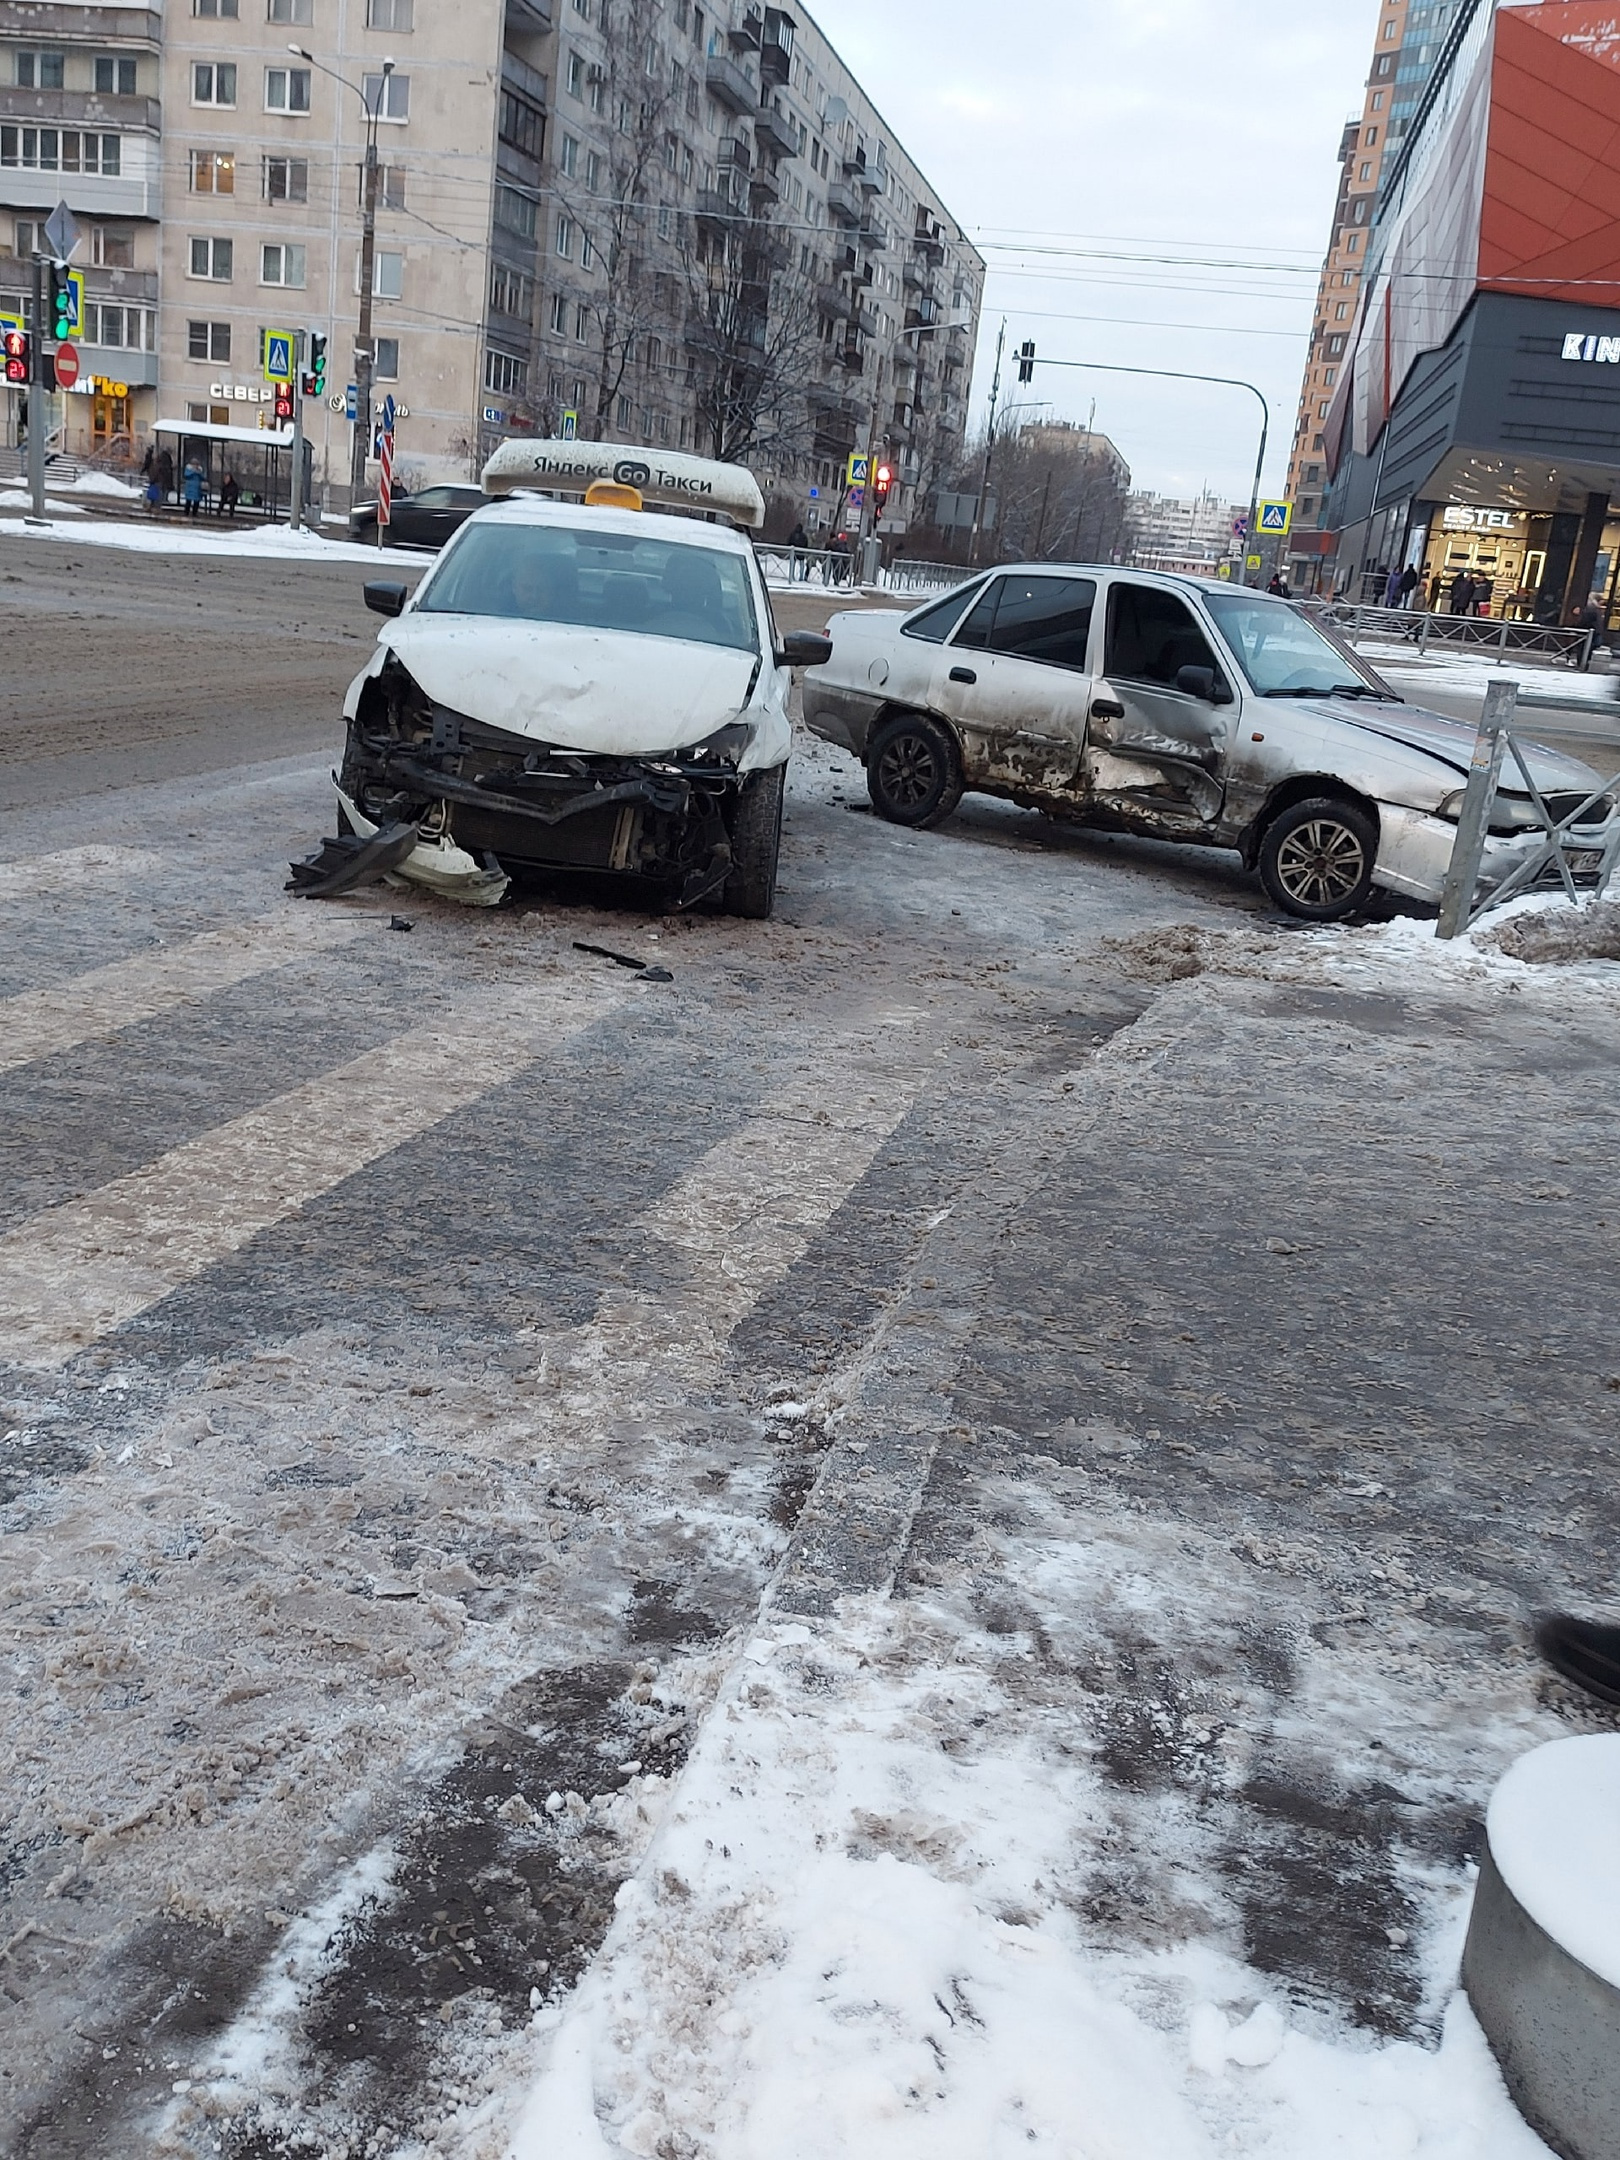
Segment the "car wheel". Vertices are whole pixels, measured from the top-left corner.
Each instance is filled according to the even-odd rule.
[[[724,912],[748,919],[766,920],[772,914],[776,891],[786,767],[780,766],[753,776],[741,789],[731,826],[732,870],[722,891]]]
[[[956,808],[964,789],[960,755],[954,737],[944,724],[922,713],[902,713],[882,724],[869,740],[866,763],[869,794],[876,810],[886,819],[915,829],[936,825]]]
[[[1378,843],[1377,823],[1366,811],[1345,799],[1327,797],[1304,800],[1282,811],[1266,830],[1259,853],[1259,872],[1269,896],[1289,915],[1326,923],[1343,919],[1364,905],[1371,888]]]

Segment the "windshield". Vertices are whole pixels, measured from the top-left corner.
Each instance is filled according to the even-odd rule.
[[[499,522],[465,524],[420,592],[416,611],[536,621],[670,638],[759,653],[759,637],[746,559],[734,553],[652,537]]]
[[[1395,695],[1356,655],[1325,634],[1297,608],[1282,600],[1241,591],[1206,594],[1206,605],[1253,689],[1261,696],[1325,694],[1394,699]]]

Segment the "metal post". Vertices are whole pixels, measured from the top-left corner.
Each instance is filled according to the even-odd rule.
[[[1520,686],[1514,681],[1495,681],[1488,686],[1443,892],[1436,938],[1450,940],[1467,928],[1480,870],[1491,808],[1495,802],[1508,734]]]
[[[375,259],[375,226],[378,178],[375,114],[370,116],[365,159],[358,335],[355,350],[355,377],[357,389],[357,410],[351,469],[351,509],[360,503],[373,425],[373,382],[372,307]]]
[[[1263,417],[1259,448],[1254,475],[1244,546],[1243,573],[1240,583],[1248,585],[1248,554],[1256,550],[1257,536],[1256,525],[1269,430],[1269,405],[1261,395]],[[1264,576],[1264,552],[1261,548],[1261,569],[1259,575]]]
[[[304,437],[303,400],[300,373],[301,356],[295,349],[292,387],[293,435],[291,448],[292,466],[289,507],[289,531],[297,531],[304,519]]]
[[[975,564],[979,561],[982,529],[986,509],[994,443],[996,416],[1007,323],[1005,317],[1000,326],[989,406],[986,443],[979,490],[971,537],[970,561]]]
[[[46,516],[45,487],[45,385],[43,260],[36,254],[32,266],[32,302],[28,409],[28,470],[32,518],[43,523]]]

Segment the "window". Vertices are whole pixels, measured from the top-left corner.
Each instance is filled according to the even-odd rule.
[[[121,137],[62,129],[7,124],[0,127],[0,166],[39,170],[119,176],[121,163]]]
[[[14,250],[18,257],[28,259],[34,251],[37,227],[34,221],[17,220],[14,229]],[[44,247],[43,234],[40,233],[40,245]]]
[[[188,322],[188,357],[194,360],[228,363],[231,358],[231,325],[227,322],[213,322],[193,320]]]
[[[581,240],[581,267],[587,271],[593,268],[595,263],[595,252],[593,243],[589,233],[583,233]]]
[[[392,164],[379,168],[379,197],[382,207],[391,210],[404,210],[406,206],[406,168],[399,164]]]
[[[1375,147],[1378,139],[1378,128],[1370,125],[1365,132],[1365,147],[1370,148]]]
[[[491,347],[486,354],[484,385],[486,390],[501,394],[514,395],[521,394],[526,390],[528,370],[526,361]]]
[[[602,168],[602,161],[599,154],[593,151],[587,154],[585,173],[587,190],[593,194],[600,192]]]
[[[672,237],[673,227],[673,214],[669,204],[659,204],[657,216],[657,227],[659,238],[667,240]]]
[[[617,400],[616,409],[616,424],[624,430],[633,427],[634,411],[632,401],[628,395],[620,395]]]
[[[584,64],[581,55],[576,51],[571,51],[567,57],[565,72],[565,86],[568,94],[579,99],[583,94],[584,72]]]
[[[384,122],[403,123],[409,118],[410,76],[393,72],[385,77],[380,74],[367,74],[362,78],[366,108]]]
[[[410,33],[414,28],[414,0],[367,0],[367,28]]]
[[[576,307],[575,313],[574,334],[576,341],[584,342],[589,335],[590,323],[590,310],[588,304],[581,302]]]
[[[234,194],[236,158],[234,153],[195,150],[190,153],[189,167],[191,191],[199,193]]]
[[[307,69],[272,67],[265,70],[265,111],[293,114],[306,114],[310,111],[311,71]]]
[[[505,264],[492,263],[490,275],[490,306],[492,311],[527,322],[533,314],[533,279]]]
[[[135,351],[155,349],[155,311],[129,306],[87,303],[84,339],[87,344],[108,348]]]
[[[190,241],[190,266],[189,273],[192,277],[224,282],[231,281],[233,273],[233,245],[230,239],[193,237]]]
[[[306,251],[304,246],[284,243],[270,243],[262,246],[260,282],[267,285],[303,288],[306,281]]]
[[[1342,321],[1347,319],[1350,311],[1348,302],[1342,301],[1335,305],[1335,320]]]
[[[1369,182],[1372,177],[1372,165],[1370,161],[1362,161],[1359,177],[1362,182]]]
[[[239,0],[193,0],[192,12],[197,18],[216,19],[237,19],[239,12]]]
[[[263,196],[266,201],[274,203],[304,203],[308,201],[308,160],[268,155],[263,162]]]
[[[1055,577],[1006,577],[995,580],[976,604],[957,637],[956,644],[1015,656],[1077,671],[1084,671],[1096,588],[1093,580]]]
[[[574,177],[577,172],[580,145],[576,139],[566,133],[562,136],[559,148],[558,162],[561,172],[568,177]]]
[[[556,222],[555,235],[555,253],[559,259],[573,260],[575,245],[575,227],[572,220],[565,215],[559,215]]]
[[[137,94],[137,61],[132,57],[97,55],[94,61],[94,85],[97,93],[103,95],[133,96]]]
[[[19,50],[16,54],[16,83],[18,87],[49,90],[63,88],[65,56],[62,52]]]
[[[374,342],[373,375],[375,379],[393,381],[399,378],[399,339],[392,337],[379,337]]]
[[[590,19],[590,0],[573,0],[574,11],[587,21]]]
[[[537,159],[542,156],[544,137],[544,115],[540,108],[508,91],[503,91],[500,98],[499,113],[499,138],[525,156]]]
[[[97,226],[92,230],[91,241],[92,263],[98,267],[125,269],[134,267],[135,244],[133,227],[119,226]]]
[[[213,63],[196,63],[192,70],[192,102],[198,106],[235,107],[237,100],[237,70],[235,64]]]
[[[373,279],[373,297],[396,299],[402,298],[404,257],[402,253],[378,250],[374,254]]]
[[[572,386],[572,405],[576,410],[581,410],[585,407],[587,398],[587,385],[584,379],[576,379]]]
[[[568,331],[569,305],[566,295],[558,294],[553,296],[550,309],[550,325],[553,332],[565,337]]]
[[[1136,681],[1174,690],[1179,670],[1191,665],[1219,670],[1208,642],[1185,603],[1171,593],[1124,583],[1115,585],[1109,596],[1107,642],[1104,671],[1111,680]]]
[[[537,206],[533,197],[509,186],[496,185],[494,215],[496,224],[524,239],[532,241],[537,233]]]
[[[309,25],[313,18],[312,0],[267,0],[267,20],[275,24]]]

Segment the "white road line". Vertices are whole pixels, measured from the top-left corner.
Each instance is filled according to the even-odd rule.
[[[624,994],[610,985],[568,983],[505,994],[477,1014],[463,1013],[449,1026],[406,1033],[76,1201],[31,1219],[0,1240],[0,1361],[53,1369],[358,1171],[463,1108],[605,1013]]]
[[[0,900],[66,892],[89,882],[130,879],[162,868],[167,858],[153,851],[109,845],[84,845],[0,864]]]
[[[108,1035],[302,958],[346,943],[378,927],[376,917],[360,918],[305,907],[208,933],[115,962],[68,980],[0,1000],[0,1073]]]

